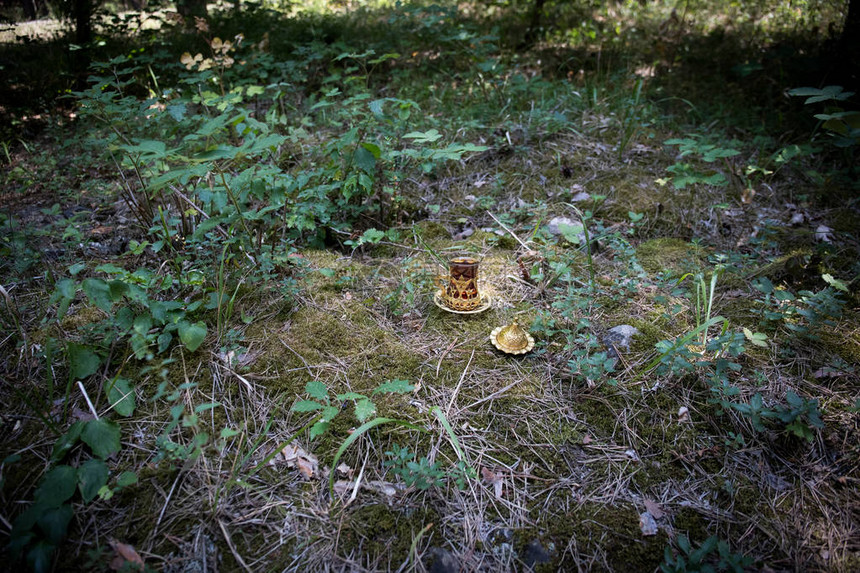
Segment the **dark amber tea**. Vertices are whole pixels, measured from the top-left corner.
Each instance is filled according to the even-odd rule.
[[[481,303],[481,297],[477,287],[479,262],[475,259],[470,257],[458,257],[449,261],[449,273],[447,277],[443,277],[442,281],[447,281],[442,286],[444,293],[444,302],[453,309],[466,311],[476,309]]]

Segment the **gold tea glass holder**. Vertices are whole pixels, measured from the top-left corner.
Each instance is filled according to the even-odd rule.
[[[490,308],[493,302],[489,295],[480,291],[478,284],[479,261],[472,257],[464,256],[451,259],[448,266],[448,274],[435,277],[438,289],[434,296],[434,303],[445,311],[460,314],[474,314],[482,312]]]

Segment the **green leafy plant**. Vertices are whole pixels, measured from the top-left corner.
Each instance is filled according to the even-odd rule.
[[[120,489],[136,483],[137,479],[133,472],[123,472],[117,479],[113,488],[108,486],[110,471],[107,460],[120,451],[120,428],[115,422],[99,417],[86,421],[74,422],[54,445],[51,457],[51,467],[43,476],[34,494],[34,500],[14,521],[10,535],[9,554],[14,561],[24,560],[30,568],[38,572],[51,570],[53,553],[65,537],[74,514],[72,500],[78,493],[83,503],[89,503],[98,497],[108,498]],[[86,445],[93,456],[74,466],[62,463],[70,452],[81,442]]]
[[[807,97],[803,105],[825,104],[824,113],[817,113],[814,117],[820,121],[820,127],[828,131],[835,146],[841,148],[854,148],[860,140],[860,111],[846,109],[842,102],[846,102],[853,96],[855,92],[846,92],[842,86],[833,85],[822,88],[803,87],[789,90],[788,95],[799,97]]]
[[[416,458],[415,453],[411,452],[408,447],[402,448],[395,442],[389,451],[384,453],[392,459],[383,461],[383,465],[390,468],[393,473],[402,479],[407,487],[416,487],[421,490],[425,490],[440,486],[444,483],[445,472],[441,469],[438,462],[431,463],[426,457]]]
[[[717,571],[731,571],[735,573],[743,573],[747,567],[753,564],[753,560],[741,554],[733,553],[728,543],[719,539],[715,536],[708,537],[700,546],[694,548],[685,534],[679,534],[676,539],[676,543],[679,550],[677,554],[673,553],[668,545],[664,551],[664,559],[660,566],[660,570],[664,573],[713,573]]]

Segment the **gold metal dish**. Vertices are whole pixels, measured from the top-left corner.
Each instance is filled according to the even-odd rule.
[[[515,321],[511,324],[498,327],[493,330],[490,336],[491,341],[495,347],[503,352],[510,354],[524,354],[532,350],[535,344],[534,338]]]
[[[449,306],[443,291],[439,290],[434,295],[433,302],[440,308],[448,312],[459,314],[477,314],[485,311],[492,306],[492,299],[489,294],[481,293],[480,302],[476,307],[469,310],[462,310]]]

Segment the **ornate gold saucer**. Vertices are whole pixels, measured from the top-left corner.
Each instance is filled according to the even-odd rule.
[[[446,304],[443,291],[439,290],[434,293],[433,301],[438,307],[448,312],[459,314],[477,314],[485,311],[492,306],[492,299],[490,295],[483,293],[480,296],[480,303],[476,308],[469,310],[459,310],[451,307]]]
[[[495,347],[503,352],[510,354],[524,354],[532,350],[535,344],[534,338],[515,321],[511,324],[498,327],[493,330],[490,336],[491,341]]]

